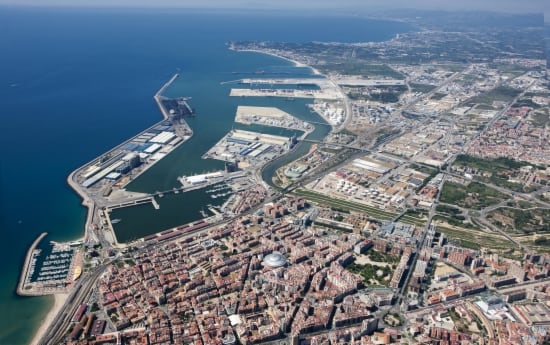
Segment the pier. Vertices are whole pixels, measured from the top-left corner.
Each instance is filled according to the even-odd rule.
[[[112,205],[108,206],[108,209],[112,210],[114,209],[144,204],[149,203],[155,204],[153,195],[148,197],[119,203]]]
[[[21,296],[39,296],[45,294],[31,289],[25,289],[27,283],[30,279],[31,273],[29,274],[31,267],[34,269],[34,265],[32,265],[32,260],[34,257],[35,249],[38,244],[47,234],[47,232],[43,232],[38,236],[28,249],[23,267],[21,273],[20,278],[17,289],[17,294]]]
[[[154,95],[154,99],[163,117],[161,121],[153,125],[98,157],[95,158],[72,172],[67,179],[68,184],[72,187],[83,200],[83,205],[88,208],[88,213],[85,226],[86,232],[85,236],[87,241],[90,237],[102,237],[92,232],[95,224],[94,220],[98,207],[110,209],[151,202],[156,209],[160,207],[158,203],[151,199],[163,193],[148,194],[135,200],[125,197],[116,201],[109,201],[108,197],[114,189],[112,187],[122,188],[131,181],[137,179],[142,174],[168,154],[192,137],[193,132],[187,123],[183,118],[174,119],[162,103],[162,95],[179,76],[176,72]],[[122,179],[116,182],[104,179],[104,175],[110,167],[116,168],[124,156],[136,151],[127,147],[139,144],[150,138],[152,129],[153,130],[171,125],[176,138],[162,146],[159,151],[160,155],[157,159],[146,161],[137,170],[127,174],[132,174],[130,179],[124,172]],[[184,191],[183,188],[164,192],[178,193]],[[87,182],[91,178],[96,178],[91,182]],[[96,182],[101,182],[97,188]],[[110,242],[116,243],[116,239]]]
[[[154,193],[148,194],[147,196],[120,202],[105,206],[110,210],[126,207],[139,205],[149,203],[151,203],[155,209],[159,209],[160,207],[155,197],[161,198],[169,194],[178,194],[181,192],[185,192],[193,190],[202,188],[211,184],[217,183],[220,181],[216,181],[212,182],[198,185],[194,185],[185,187],[175,187],[171,189],[163,191],[158,191]]]
[[[173,75],[171,79],[162,86],[157,92],[154,97],[156,97],[161,96],[164,92],[179,76],[179,74],[177,73]]]
[[[171,79],[160,88],[154,96],[153,98],[154,98],[164,118],[165,119],[169,119],[170,115],[168,111],[167,111],[162,103],[162,95],[165,90],[180,76],[177,72]]]

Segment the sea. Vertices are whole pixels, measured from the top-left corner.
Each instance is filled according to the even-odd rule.
[[[290,112],[309,113],[304,101],[288,102],[272,99],[238,99],[229,97],[229,86],[221,86],[221,82],[256,76],[260,73],[269,76],[299,76],[312,74],[309,69],[295,67],[286,60],[263,54],[231,51],[227,46],[228,41],[254,40],[295,42],[324,41],[362,42],[386,40],[415,28],[404,23],[361,18],[325,15],[309,16],[300,13],[238,11],[98,8],[20,7],[0,6],[0,235],[0,344],[28,344],[54,302],[52,297],[18,297],[15,292],[25,254],[29,246],[40,233],[45,231],[49,234],[44,241],[65,241],[80,238],[83,234],[86,211],[77,195],[67,186],[66,179],[70,172],[160,120],[161,116],[153,99],[154,93],[177,72],[181,75],[166,92],[166,96],[188,96],[198,116],[188,122],[195,132],[193,138],[168,156],[132,185],[132,189],[146,191],[166,190],[176,185],[175,176],[221,168],[221,163],[197,158],[231,129],[237,105],[279,106]],[[182,207],[193,201],[182,197]]]

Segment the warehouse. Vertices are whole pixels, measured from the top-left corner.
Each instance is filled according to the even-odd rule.
[[[119,167],[125,163],[122,161],[117,161],[106,168],[102,170],[94,176],[84,181],[82,185],[85,189],[91,186],[99,181],[107,175],[112,172]]]
[[[175,134],[173,132],[163,131],[149,140],[149,142],[154,143],[165,144],[170,141],[175,137]]]
[[[150,154],[154,153],[159,150],[162,146],[158,144],[155,143],[144,150],[144,153]]]
[[[371,171],[381,174],[384,174],[390,170],[390,169],[379,164],[370,161],[366,161],[361,159],[356,159],[353,161],[353,165],[360,168]]]
[[[92,165],[86,171],[86,173],[82,176],[86,179],[87,179],[95,174],[101,170],[101,168],[100,166]]]
[[[121,177],[122,175],[120,173],[116,172],[112,172],[108,174],[105,178],[105,179],[115,181]]]
[[[257,141],[258,139],[257,133],[246,131],[240,130],[236,130],[232,133],[231,138],[232,138],[250,142],[253,141]]]
[[[250,151],[249,156],[254,158],[267,151],[270,149],[271,149],[271,145],[264,144],[256,148],[251,152]]]
[[[248,145],[252,142],[245,140],[239,139],[231,137],[228,137],[227,140],[227,142],[231,143],[235,143],[243,145]]]
[[[282,146],[286,145],[289,141],[290,140],[286,137],[268,134],[261,134],[259,140],[259,141],[263,143],[277,145]]]

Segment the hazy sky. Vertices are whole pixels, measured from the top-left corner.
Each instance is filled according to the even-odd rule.
[[[481,10],[493,10],[511,12],[548,12],[550,5],[548,0],[0,0],[0,4],[19,5],[86,6],[161,7],[225,8],[270,9],[302,9],[306,8],[354,10],[366,11],[370,8],[408,8],[431,9],[444,9],[453,10],[458,9]]]

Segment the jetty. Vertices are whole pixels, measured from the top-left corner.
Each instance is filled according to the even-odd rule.
[[[35,290],[31,289],[26,290],[25,287],[28,281],[30,280],[34,266],[32,260],[34,257],[36,247],[41,240],[47,235],[47,232],[43,232],[35,239],[29,248],[26,255],[24,264],[20,275],[20,279],[16,291],[18,295],[23,296],[38,296],[46,294]]]
[[[155,93],[153,97],[162,115],[162,120],[89,162],[74,171],[68,176],[67,181],[71,188],[83,199],[82,204],[88,209],[88,213],[85,228],[85,240],[95,237],[101,242],[102,232],[93,232],[100,220],[95,217],[99,208],[112,209],[149,203],[156,209],[160,208],[159,203],[153,198],[163,196],[163,192],[147,194],[136,199],[125,197],[121,200],[112,202],[107,198],[116,188],[124,188],[124,185],[137,178],[155,164],[193,136],[193,132],[183,117],[176,116],[169,111],[163,103],[164,98],[163,94],[180,75],[176,73]],[[125,164],[129,164],[129,160],[139,154],[136,147],[147,143],[156,136],[163,135],[170,135],[174,137],[173,132],[175,139],[158,138],[167,142],[152,143],[150,155],[155,159],[149,159],[136,167],[130,168],[130,172],[120,173],[122,177],[119,181],[109,179],[105,174],[110,173],[115,174],[115,170]],[[185,101],[185,98],[174,100],[189,112],[193,110]],[[185,192],[185,188],[176,188],[166,192],[174,193]],[[109,242],[120,245],[115,238]],[[102,161],[105,156],[108,160]]]
[[[170,114],[168,110],[165,108],[162,102],[162,95],[167,88],[179,77],[179,73],[177,73],[173,75],[171,79],[162,86],[153,97],[162,115],[165,120],[170,118]]]

